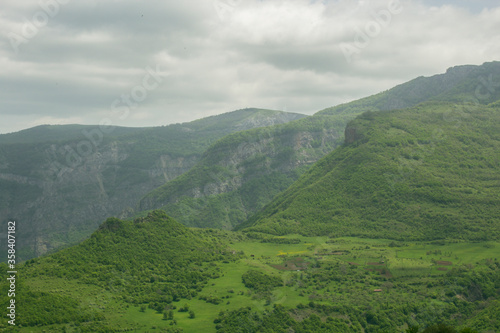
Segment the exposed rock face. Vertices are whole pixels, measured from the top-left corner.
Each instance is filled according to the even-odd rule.
[[[175,218],[186,225],[202,227],[218,227],[231,228],[261,208],[278,193],[298,178],[303,171],[337,146],[341,140],[339,128],[329,127],[327,123],[315,122],[315,128],[308,124],[303,126],[298,125],[291,130],[280,127],[269,127],[265,131],[253,130],[230,135],[211,147],[197,165],[185,174],[155,190],[142,199],[137,210],[147,210],[162,208]],[[211,206],[218,207],[219,213],[215,219],[202,213]],[[273,177],[284,177],[278,183]],[[310,127],[309,131],[303,129]],[[233,212],[228,214],[223,212]]]
[[[130,155],[125,149],[118,147],[115,142],[102,147],[95,153],[83,159],[80,164],[72,168],[65,164],[64,169],[56,169],[53,163],[55,159],[55,145],[50,146],[43,153],[43,159],[48,162],[36,167],[36,174],[31,177],[0,172],[1,185],[13,189],[9,199],[0,209],[1,216],[16,220],[18,227],[17,247],[20,251],[20,259],[25,259],[43,254],[67,242],[73,242],[96,229],[100,222],[108,216],[121,216],[124,211],[130,210],[141,197],[153,189],[189,170],[198,160],[200,156],[180,157],[173,157],[169,155],[162,155],[147,169],[128,168],[122,163]],[[24,199],[15,196],[25,191]],[[135,180],[132,175],[138,176]]]
[[[290,121],[296,120],[302,118],[302,115],[286,113],[287,112],[281,112],[283,113],[278,113],[271,115],[267,117],[258,117],[248,118],[240,122],[234,126],[234,132],[252,129],[254,128],[265,127],[286,123]]]
[[[97,127],[73,125],[63,126],[43,126],[7,135],[0,135],[0,227],[10,220],[17,220],[17,246],[19,260],[38,256],[61,246],[81,240],[97,229],[100,223],[110,216],[131,217],[138,201],[149,192],[191,169],[200,159],[203,153],[212,143],[237,130],[282,123],[305,117],[304,115],[257,109],[244,109],[187,123],[162,127],[138,129],[115,128],[112,134],[100,132]],[[216,192],[221,190],[207,186],[206,192]],[[6,246],[5,239],[0,237],[0,249]],[[224,186],[234,186],[230,182]]]

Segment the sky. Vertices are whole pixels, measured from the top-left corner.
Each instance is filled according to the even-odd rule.
[[[110,124],[118,126],[156,126],[183,122],[250,107],[255,107],[307,114],[383,91],[417,77],[444,73],[448,67],[500,60],[500,2],[496,0],[433,1],[429,0],[184,0],[149,0],[1,0],[0,13],[0,133],[7,133],[44,124]]]

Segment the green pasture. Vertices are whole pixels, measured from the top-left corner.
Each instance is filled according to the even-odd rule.
[[[302,240],[299,244],[285,244],[263,243],[258,240],[238,242],[231,245],[234,250],[244,252],[245,256],[236,262],[216,263],[220,269],[220,277],[209,282],[195,298],[172,303],[178,308],[173,310],[175,322],[163,319],[163,314],[148,308],[141,312],[140,306],[129,304],[115,297],[112,289],[109,291],[93,285],[79,284],[75,281],[62,278],[42,278],[29,280],[29,286],[31,290],[54,293],[79,299],[81,303],[82,311],[92,310],[104,315],[106,324],[113,328],[137,332],[161,332],[170,327],[181,327],[186,333],[195,332],[215,332],[214,319],[220,311],[237,309],[249,306],[258,313],[271,309],[273,304],[281,304],[291,309],[300,304],[308,304],[311,294],[324,295],[318,299],[319,303],[328,304],[337,300],[341,302],[354,301],[358,296],[384,302],[398,291],[391,284],[404,283],[410,279],[445,274],[448,269],[464,264],[479,265],[487,259],[500,258],[500,244],[493,242],[466,243],[462,242],[416,242],[395,244],[390,240],[378,239],[346,238],[330,239],[326,237],[306,237],[298,235],[290,235],[285,237]],[[375,278],[377,269],[385,268],[390,272],[390,276],[385,282],[381,280],[353,281],[345,291],[334,281],[317,288],[313,285],[306,288],[299,287],[296,283],[290,283],[300,272],[278,269],[271,266],[291,262],[298,258],[311,264],[332,263],[339,263],[341,269],[362,269]],[[284,285],[273,290],[269,300],[257,296],[242,284],[242,275],[251,269],[263,271],[267,274],[282,277]],[[78,332],[78,327],[66,324],[41,327],[20,328],[20,332],[41,332],[45,330]],[[189,312],[178,312],[186,303],[194,313],[196,318],[189,318]],[[401,297],[409,299],[414,296],[406,289],[400,291]],[[392,289],[380,294],[372,292],[376,288],[384,288],[388,286]],[[199,297],[206,297],[218,300],[218,304],[209,303]],[[439,262],[452,262],[447,265],[440,265]],[[434,292],[437,299],[440,294],[438,290]],[[349,297],[349,291],[357,291]],[[309,268],[302,270],[307,275]]]

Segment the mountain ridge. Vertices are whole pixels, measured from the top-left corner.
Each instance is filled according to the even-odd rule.
[[[292,186],[239,229],[277,234],[301,233],[307,235],[323,235],[377,237],[401,240],[406,239],[424,240],[447,237],[479,240],[497,239],[500,235],[495,208],[498,204],[499,188],[494,185],[500,182],[498,171],[500,161],[495,151],[500,149],[500,113],[497,108],[484,106],[471,106],[459,124],[446,118],[447,114],[453,110],[454,104],[438,102],[428,102],[409,109],[378,112],[367,112],[350,122],[346,129],[347,141],[342,147],[323,158]]]
[[[486,74],[495,75],[495,80],[500,77],[500,61],[476,66],[470,65],[451,67],[445,73],[427,77],[420,77],[383,92],[355,101],[319,111],[312,116],[275,127],[236,133],[222,139],[207,150],[206,156],[197,163],[190,172],[163,185],[143,197],[135,210],[163,209],[186,225],[201,227],[221,227],[230,229],[244,222],[270,201],[271,198],[287,188],[311,165],[326,154],[334,150],[342,141],[344,132],[348,141],[357,135],[353,127],[344,130],[349,121],[364,112],[376,112],[404,107],[413,107],[419,104],[442,99],[458,103],[457,108],[446,115],[450,121],[456,121],[461,115],[462,110],[478,90],[490,89],[489,85],[484,83],[485,77],[492,81]],[[487,104],[491,99],[485,100],[483,94],[473,100],[478,105]],[[251,172],[244,164],[259,166]],[[263,198],[257,203],[249,198]],[[500,93],[490,94],[500,98]]]
[[[127,220],[114,217],[106,218],[84,242],[17,264],[16,291],[17,327],[0,322],[0,330],[8,332],[55,331],[103,332],[126,331],[151,332],[326,332],[475,332],[471,328],[485,333],[500,329],[499,313],[500,277],[500,215],[500,106],[495,87],[499,76],[477,76],[477,67],[452,68],[447,75],[455,75],[439,90],[431,87],[444,77],[417,80],[409,85],[288,123],[214,136],[215,119],[199,126],[209,132],[197,138],[192,127],[177,126],[175,135],[184,133],[191,142],[180,141],[169,154],[170,161],[194,156],[192,169],[150,192],[160,204],[167,202],[169,212],[154,210]],[[120,159],[109,173],[101,175],[96,186],[102,196],[109,195],[109,182],[122,177],[117,183],[130,185],[115,190],[126,192],[144,182],[133,178],[150,164],[158,162],[155,155],[172,146],[168,136],[152,130],[146,135],[127,134],[127,142],[112,141],[104,157]],[[232,227],[226,214],[244,221],[233,231],[189,227],[169,214],[177,212],[211,218],[219,228]],[[0,303],[7,307],[12,286],[11,277],[0,284]],[[19,184],[36,187],[24,169],[14,174]],[[263,206],[250,219],[242,215],[250,205]],[[72,177],[73,172],[89,173],[91,164],[63,176]],[[36,199],[37,193],[25,191],[26,201]],[[128,166],[130,173],[120,174],[115,170]],[[406,103],[403,109],[382,109]],[[407,91],[417,92],[412,98],[404,98]],[[7,263],[0,263],[0,270],[9,271]],[[70,197],[69,184],[63,195]],[[251,118],[244,124],[256,124]]]
[[[82,240],[98,227],[100,221],[109,216],[122,216],[147,192],[189,170],[199,159],[210,144],[229,133],[247,128],[289,121],[306,116],[304,115],[259,109],[244,109],[181,124],[150,128],[105,128],[81,125],[41,126],[16,134],[0,136],[0,212],[3,217],[17,220],[22,226],[18,243],[19,258],[28,259],[42,254],[52,249]],[[0,248],[6,247],[6,239],[0,239]],[[8,140],[18,140],[22,143],[14,143]],[[7,220],[1,220],[1,225],[7,224]],[[64,140],[54,140],[59,137]]]

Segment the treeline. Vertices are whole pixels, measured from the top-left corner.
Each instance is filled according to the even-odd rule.
[[[255,312],[249,307],[241,308],[237,310],[220,312],[218,316],[214,321],[218,333],[255,332],[286,333],[290,332],[303,333],[345,333],[349,332],[356,333],[372,332],[377,333],[399,332],[404,333],[479,333],[479,331],[467,327],[459,329],[449,325],[443,324],[433,324],[422,329],[418,326],[411,326],[406,329],[402,328],[397,329],[393,328],[386,330],[367,326],[363,321],[359,321],[355,318],[347,319],[343,316],[336,314],[327,317],[323,319],[316,313],[308,314],[305,311],[299,314],[296,310],[288,311],[281,305],[274,305],[273,309],[265,312],[261,315]],[[311,305],[312,309],[316,310],[313,305]],[[304,318],[298,321],[298,317]]]
[[[287,238],[277,237],[274,237],[270,238],[264,238],[261,242],[261,243],[265,243],[284,244],[297,244],[301,243],[301,240],[297,238]]]

